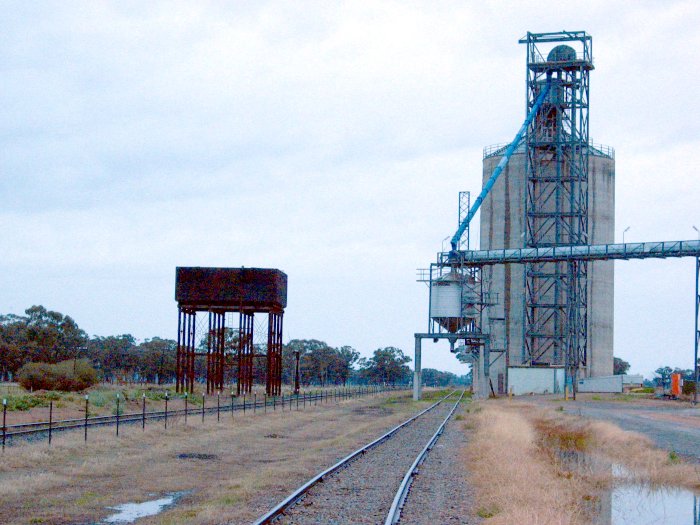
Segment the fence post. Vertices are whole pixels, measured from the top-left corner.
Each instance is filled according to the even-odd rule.
[[[142,398],[142,430],[145,430],[145,426],[146,406],[146,397],[145,393],[143,393]]]
[[[49,446],[51,445],[52,437],[52,420],[53,406],[53,402],[51,399],[50,403],[49,424],[49,431],[48,442]]]
[[[282,411],[284,411],[285,403],[284,396],[283,392],[281,395],[281,407]]]
[[[254,414],[255,416],[257,409],[257,393],[254,393],[254,405],[253,403]]]
[[[4,453],[6,442],[6,435],[7,431],[6,424],[7,403],[7,399],[3,398],[3,420],[2,429],[3,433],[2,440],[2,449]]]
[[[89,409],[89,396],[87,393],[85,396],[85,406],[84,427],[84,441],[87,442],[87,429],[88,425]]]
[[[217,393],[217,422],[220,422],[220,393]]]
[[[264,399],[264,412],[266,415],[267,411],[267,395],[265,392]]]
[[[205,407],[205,395],[203,392],[202,397],[202,423],[204,423]]]
[[[116,435],[118,438],[119,434],[120,411],[120,397],[119,393],[117,393],[116,398]]]
[[[185,425],[187,424],[188,406],[188,392],[185,392],[185,415],[184,422],[185,420]]]
[[[235,392],[231,391],[231,409],[232,421],[234,418],[234,393]]]
[[[245,416],[246,410],[246,396],[244,393],[243,400],[243,413]]]
[[[166,391],[165,398],[165,407],[164,424],[164,428],[167,429],[168,408],[169,392]]]

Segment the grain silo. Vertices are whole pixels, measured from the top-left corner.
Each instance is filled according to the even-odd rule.
[[[588,132],[588,74],[593,69],[591,37],[583,32],[545,34],[529,34],[520,41],[528,46],[526,90],[528,112],[546,83],[552,86],[534,123],[512,156],[481,208],[480,249],[517,248],[614,243],[614,151],[609,147],[591,144]],[[490,283],[490,292],[499,296],[498,304],[490,308],[488,324],[492,339],[491,376],[494,388],[503,394],[510,387],[517,393],[527,392],[532,384],[544,384],[551,378],[551,392],[562,388],[567,360],[578,359],[583,377],[611,375],[613,371],[613,261],[604,261],[571,266],[567,263],[548,263],[525,265],[495,265],[485,269],[484,279]],[[483,183],[489,179],[506,152],[506,146],[485,147],[483,162]]]

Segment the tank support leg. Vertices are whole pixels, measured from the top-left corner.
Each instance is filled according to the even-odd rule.
[[[413,400],[420,400],[422,393],[422,382],[421,359],[421,338],[419,335],[415,335],[415,352],[414,369],[413,392]]]

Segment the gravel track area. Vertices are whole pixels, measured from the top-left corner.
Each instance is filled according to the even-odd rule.
[[[689,409],[684,406],[675,407],[667,405],[651,406],[646,405],[636,406],[631,403],[578,401],[573,405],[564,405],[564,410],[568,413],[590,418],[609,421],[619,426],[625,430],[637,432],[647,436],[659,447],[668,450],[673,450],[687,460],[694,463],[700,463],[700,409]]]
[[[276,522],[291,525],[313,525],[383,524],[395,494],[405,473],[425,445],[454,405],[457,398],[453,397],[399,431],[391,438],[372,449],[346,467],[312,488],[301,502],[288,511],[287,515]]]
[[[441,525],[456,524],[471,525],[481,523],[481,519],[473,515],[474,492],[467,482],[467,462],[461,455],[468,442],[468,434],[462,422],[454,418],[463,411],[463,404],[447,424],[443,433],[419,469],[410,490],[401,514],[400,525]]]

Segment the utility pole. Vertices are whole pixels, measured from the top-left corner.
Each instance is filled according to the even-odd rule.
[[[296,363],[295,368],[295,373],[294,394],[299,396],[300,388],[300,353],[299,349],[294,351]]]

